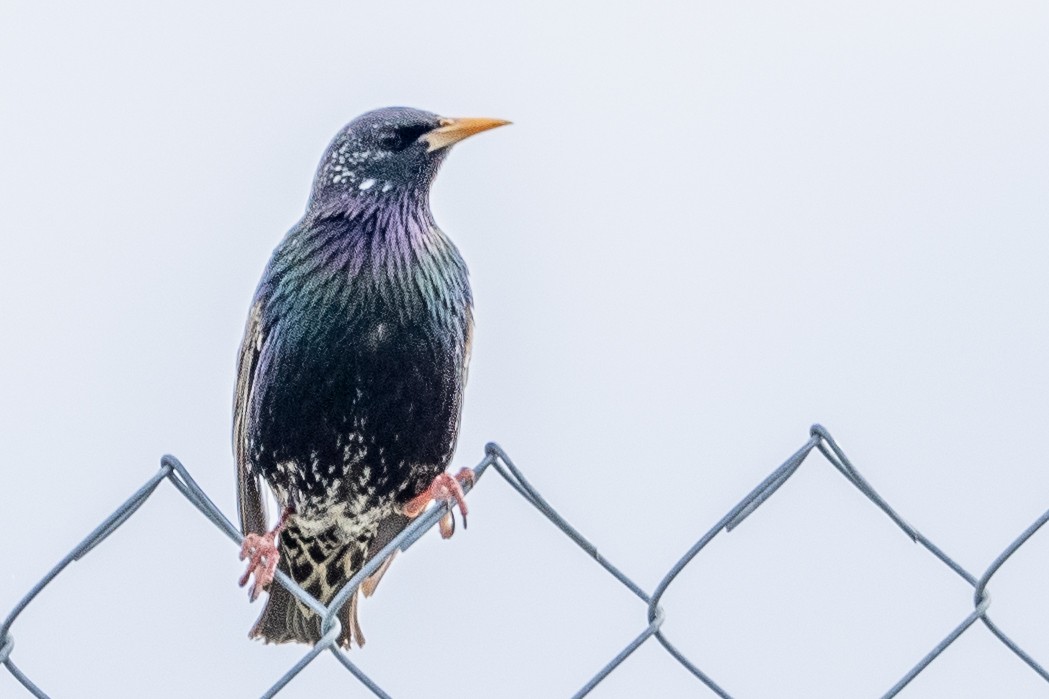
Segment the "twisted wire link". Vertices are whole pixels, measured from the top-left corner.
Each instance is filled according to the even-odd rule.
[[[768,500],[798,470],[815,449],[914,542],[923,547],[973,588],[972,611],[883,695],[883,699],[894,697],[976,622],[981,621],[990,632],[1048,684],[1049,672],[1015,642],[987,615],[992,600],[987,588],[992,577],[1049,519],[1049,510],[1012,541],[980,576],[973,575],[900,516],[860,474],[827,430],[818,424],[811,427],[809,439],[705,533],[673,565],[650,594],[606,558],[535,489],[511,459],[496,443],[487,444],[483,460],[473,469],[475,485],[489,468],[613,577],[644,603],[646,626],[630,640],[572,696],[577,699],[588,694],[652,637],[679,663],[718,697],[731,699],[731,695],[680,651],[661,630],[667,614],[659,603],[678,575],[719,534],[731,532]],[[0,662],[33,697],[49,698],[13,661],[14,638],[10,631],[16,619],[47,585],[71,563],[82,558],[131,517],[164,480],[169,482],[201,513],[239,547],[244,537],[203,491],[175,456],[163,456],[160,469],[49,571],[14,607],[0,626]],[[383,548],[350,579],[326,607],[278,569],[275,580],[321,617],[322,638],[261,696],[274,696],[326,650],[359,681],[376,696],[387,699],[391,696],[354,664],[336,643],[342,629],[336,614],[358,587],[396,550],[408,550],[450,510],[450,504],[430,508]]]

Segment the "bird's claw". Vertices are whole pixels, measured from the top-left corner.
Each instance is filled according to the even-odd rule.
[[[421,514],[431,501],[445,502],[457,507],[462,515],[464,530],[467,526],[467,517],[468,513],[463,486],[473,486],[475,479],[473,471],[468,468],[463,468],[454,477],[445,472],[438,475],[425,491],[411,500],[404,506],[403,513],[408,517],[413,519]],[[442,538],[450,538],[455,530],[455,521],[452,508],[439,520],[439,528]]]
[[[253,573],[256,581],[249,588],[249,598],[253,603],[258,597],[263,589],[267,589],[274,579],[278,561],[279,555],[275,542],[276,530],[263,535],[250,533],[244,537],[241,551],[239,556],[240,560],[249,559],[248,568],[239,580],[239,586],[244,587],[248,582]]]

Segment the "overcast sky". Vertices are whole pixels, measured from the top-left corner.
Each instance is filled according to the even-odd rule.
[[[434,214],[469,262],[478,312],[473,359],[455,468],[479,462],[486,441],[499,441],[543,494],[611,560],[649,591],[691,543],[805,440],[811,422],[826,424],[869,480],[902,515],[977,576],[1049,503],[1049,4],[1034,2],[696,2],[362,3],[4,3],[0,15],[0,615],[156,469],[162,453],[175,453],[226,514],[235,516],[234,471],[229,440],[236,352],[251,295],[272,248],[303,211],[315,165],[334,132],[361,111],[400,103],[449,115],[505,117],[515,124],[456,146],[434,186]],[[740,529],[719,538],[680,577],[664,599],[667,637],[735,697],[879,697],[971,611],[971,588],[909,540],[817,455]],[[644,607],[490,473],[470,495],[471,527],[445,543],[433,531],[397,562],[360,615],[369,645],[351,656],[392,696],[568,697],[646,625]],[[259,610],[238,586],[237,548],[166,485],[127,525],[57,580],[16,622],[14,660],[53,697],[257,697],[307,650],[247,641]],[[1047,685],[978,624],[900,695],[908,698],[1049,697]],[[991,583],[993,617],[1031,654],[1049,664],[1049,532],[1034,537]],[[600,685],[593,697],[712,696],[652,640]],[[368,696],[332,657],[312,664],[281,696]],[[0,696],[22,696],[20,685],[0,672]]]

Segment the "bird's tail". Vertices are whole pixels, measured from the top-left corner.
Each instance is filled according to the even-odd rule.
[[[291,521],[280,534],[280,550],[279,569],[286,573],[308,593],[325,605],[329,604],[346,581],[364,564],[369,545],[363,542],[335,543],[335,537],[311,534],[307,539]],[[276,580],[269,587],[269,593],[265,607],[248,636],[275,643],[298,642],[314,644],[321,639],[321,617],[301,602]],[[339,645],[348,649],[354,643],[362,647],[365,642],[358,619],[358,601],[360,590],[355,590],[337,614],[342,627],[338,641]]]

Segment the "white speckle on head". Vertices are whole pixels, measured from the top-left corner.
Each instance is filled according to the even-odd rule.
[[[382,192],[386,192],[390,191],[393,187],[394,186],[392,182],[388,181],[385,181],[381,190]]]
[[[369,178],[362,181],[359,185],[359,190],[365,190],[369,189],[376,184],[376,180],[372,178]]]

